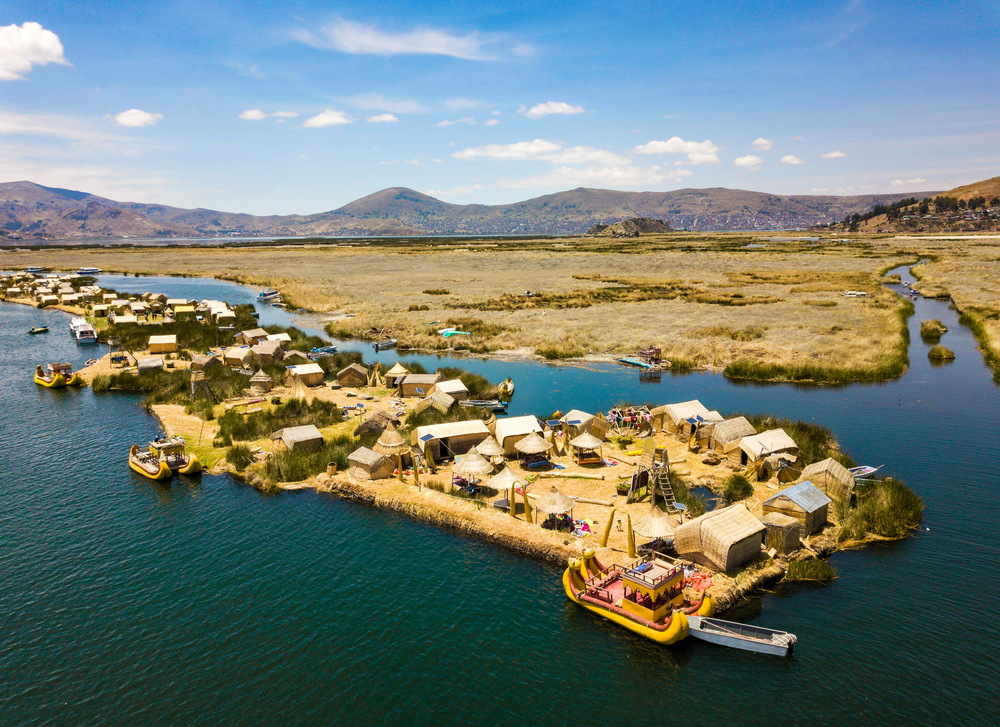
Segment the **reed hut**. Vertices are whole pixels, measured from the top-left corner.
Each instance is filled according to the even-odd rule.
[[[465,455],[458,459],[452,469],[453,478],[456,475],[474,480],[474,478],[493,473],[494,468],[492,464],[478,452],[475,446],[469,449]]]
[[[735,463],[749,467],[761,461],[774,454],[783,453],[793,454],[797,458],[800,452],[796,444],[781,428],[767,431],[740,439],[738,445],[730,450],[729,459]]]
[[[403,378],[400,387],[400,395],[404,397],[426,397],[443,378],[439,372],[434,374],[409,374]]]
[[[287,366],[286,383],[290,385],[294,384],[296,379],[305,386],[317,386],[322,384],[324,380],[325,374],[322,368],[317,364],[313,363]]]
[[[526,456],[530,458],[540,457],[544,455],[552,449],[554,445],[550,442],[546,440],[537,432],[532,433],[518,440],[515,445],[515,449],[520,456]]]
[[[833,500],[849,501],[852,496],[856,483],[854,475],[844,466],[832,458],[830,458],[808,465],[802,472],[800,481],[811,481],[813,485]]]
[[[41,307],[53,305],[57,305],[59,303],[59,299],[57,296],[50,294],[40,295],[38,301]],[[135,322],[134,316],[132,316],[133,322]]]
[[[768,512],[760,519],[765,528],[765,542],[764,547],[769,551],[773,549],[777,555],[785,555],[799,549],[801,542],[802,524],[793,517],[777,512]]]
[[[405,377],[410,373],[398,360],[393,367],[385,374],[386,387],[392,389],[398,388]]]
[[[709,446],[714,451],[727,454],[738,447],[738,443],[742,438],[757,434],[756,428],[743,416],[725,420],[714,425],[711,430]]]
[[[564,438],[568,441],[583,434],[591,431],[591,426],[595,419],[594,415],[578,410],[574,409],[559,418]]]
[[[525,416],[498,419],[494,429],[494,435],[497,441],[504,450],[506,456],[515,456],[518,451],[515,447],[518,441],[533,433],[539,433],[543,431],[541,425],[536,417],[529,415]]]
[[[482,442],[476,445],[478,451],[493,463],[498,464],[504,461],[504,451],[495,438],[491,435]]]
[[[270,392],[273,386],[273,380],[261,367],[250,379],[250,388],[252,392],[258,395]]]
[[[548,492],[535,500],[534,507],[536,514],[535,520],[538,521],[537,514],[540,511],[549,516],[554,516],[568,513],[571,517],[575,505],[575,501],[560,491],[553,485]]]
[[[433,393],[440,392],[448,395],[455,401],[466,401],[469,397],[469,391],[463,382],[460,379],[444,380],[435,384]]]
[[[707,414],[708,410],[697,399],[685,402],[666,405],[662,414],[662,424],[661,429],[668,433],[683,438],[682,425],[685,420],[701,415]]]
[[[178,306],[172,310],[175,320],[181,320],[194,318],[195,314],[195,310],[194,306],[189,305],[185,306]],[[232,319],[235,320],[235,314],[232,314]],[[220,319],[219,322],[223,322]]]
[[[490,436],[489,430],[484,422],[480,420],[469,420],[417,427],[414,433],[416,444],[424,455],[429,454],[436,463],[465,453],[472,447],[480,443]]]
[[[685,419],[680,422],[678,436],[688,442],[692,437],[696,437],[702,429],[706,429],[711,430],[715,425],[724,421],[724,417],[717,411],[710,411],[705,413],[692,416]]]
[[[643,539],[648,541],[659,540],[672,540],[675,535],[676,526],[671,517],[665,512],[654,505],[651,508],[650,514],[638,520],[633,526],[633,531],[637,537],[637,541]]]
[[[361,447],[348,455],[348,474],[355,479],[368,481],[387,478],[391,477],[394,469],[393,462],[388,458],[366,447]]]
[[[268,341],[276,341],[282,343],[283,348],[285,344],[291,344],[292,342],[291,336],[285,332],[274,334],[269,334],[266,339]]]
[[[575,460],[579,465],[594,464],[603,464],[603,459],[602,450],[603,442],[594,435],[589,432],[585,432],[568,441]]]
[[[138,359],[136,366],[138,372],[153,370],[164,370],[164,360],[160,357],[152,357],[148,358]]]
[[[443,414],[448,412],[456,401],[449,395],[441,391],[436,390],[416,404],[413,409],[415,415],[432,408]]]
[[[319,451],[323,447],[324,441],[321,433],[313,424],[289,427],[274,432],[271,436],[272,441],[279,442],[289,451],[307,453]]]
[[[260,363],[267,363],[277,361],[281,361],[283,357],[283,344],[279,341],[269,341],[265,340],[257,343],[251,346],[251,350],[254,361]]]
[[[356,438],[368,433],[376,433],[380,434],[386,430],[389,426],[394,426],[400,424],[400,418],[393,410],[381,410],[372,413],[363,420],[356,428],[353,433]]]
[[[190,366],[191,370],[203,370],[222,365],[222,363],[216,355],[212,354],[195,354],[192,358]]]
[[[151,336],[148,342],[148,349],[150,353],[173,353],[178,350],[177,341],[177,336],[174,334],[167,335]]]
[[[180,306],[187,306],[191,304],[190,300],[178,298],[167,298],[164,302],[167,307],[173,310]]]
[[[135,325],[139,324],[136,316],[132,315],[113,314],[109,320],[110,324],[116,326]]]
[[[708,512],[677,527],[675,531],[675,547],[679,555],[702,565],[721,571],[729,571],[760,555],[765,527],[742,503],[725,508]]]
[[[822,529],[827,522],[828,510],[831,499],[810,482],[806,481],[791,486],[777,493],[763,502],[762,508],[764,513],[779,513],[793,518],[802,525],[804,535],[808,536]]]
[[[398,462],[401,457],[402,463],[405,467],[411,461],[411,454],[409,446],[404,439],[390,422],[383,431],[379,439],[372,448],[375,452],[388,458],[393,462]]]
[[[228,366],[232,366],[242,368],[248,367],[252,362],[253,358],[251,348],[244,346],[242,347],[233,347],[226,350],[224,356],[224,363]]]
[[[362,387],[367,385],[368,381],[368,369],[362,365],[357,363],[352,363],[337,373],[337,382],[343,386]]]
[[[243,345],[251,346],[267,339],[268,334],[263,328],[259,328],[255,329],[245,330],[236,334],[235,338],[237,342]]]

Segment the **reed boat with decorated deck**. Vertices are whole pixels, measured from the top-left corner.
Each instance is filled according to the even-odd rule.
[[[73,371],[69,363],[61,362],[63,363],[51,363],[47,365],[47,372],[41,365],[37,365],[34,378],[35,383],[46,388],[62,388],[68,386],[82,386],[84,381],[80,374]]]
[[[715,609],[713,598],[706,592],[698,602],[687,601],[684,594],[685,578],[683,565],[657,555],[625,566],[613,565],[605,568],[597,559],[595,552],[589,548],[584,550],[582,558],[571,560],[563,575],[563,583],[566,594],[572,601],[613,622],[658,643],[668,645],[684,639],[689,633],[688,615],[712,616]]]
[[[202,472],[202,465],[196,455],[185,453],[185,441],[179,437],[160,437],[149,443],[148,447],[132,446],[129,453],[129,463],[132,470],[148,478],[158,480],[168,479],[175,474],[193,475]]]

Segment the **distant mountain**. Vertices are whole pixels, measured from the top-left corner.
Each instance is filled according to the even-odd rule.
[[[669,224],[661,220],[645,218],[631,218],[609,225],[600,224],[592,226],[586,231],[587,235],[614,237],[638,237],[642,234],[661,234],[673,231]]]
[[[710,230],[762,230],[800,228],[843,220],[845,216],[870,210],[875,204],[890,204],[911,195],[921,199],[925,194],[860,195],[848,197],[826,196],[784,196],[724,188],[679,190],[671,192],[632,192],[579,188],[505,205],[452,205],[408,188],[388,188],[330,211],[309,215],[262,216],[150,204],[119,202],[82,192],[47,187],[24,181],[0,184],[0,234],[13,239],[44,239],[250,235],[257,236],[467,234],[543,234],[580,233],[597,224],[610,225],[631,218],[662,219],[675,229]]]

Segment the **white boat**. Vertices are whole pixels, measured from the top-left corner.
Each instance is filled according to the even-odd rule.
[[[260,292],[258,296],[258,301],[265,302],[279,299],[280,295],[279,291],[272,289],[267,289]]]
[[[707,642],[738,649],[779,656],[790,656],[797,639],[795,635],[787,632],[756,626],[727,621],[711,617],[688,615],[689,636]]]
[[[376,352],[391,349],[396,347],[397,343],[397,339],[384,339],[375,342],[373,346]]]
[[[82,267],[77,270],[77,275],[95,275],[103,272],[100,268],[92,267]]]
[[[71,318],[69,325],[70,331],[75,334],[82,327],[90,325],[84,317],[75,316]]]
[[[83,345],[97,344],[98,340],[96,331],[90,323],[86,323],[75,331],[76,343]]]

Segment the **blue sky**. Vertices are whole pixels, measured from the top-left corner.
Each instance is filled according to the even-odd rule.
[[[328,210],[385,187],[404,185],[455,203],[506,203],[580,186],[629,190],[730,187],[784,194],[846,194],[944,189],[1000,174],[1000,3],[980,1],[897,3],[734,2],[714,4],[684,0],[621,3],[385,2],[379,4],[192,0],[106,4],[16,0],[0,4],[0,181],[30,180],[126,200],[264,214],[310,213]]]

